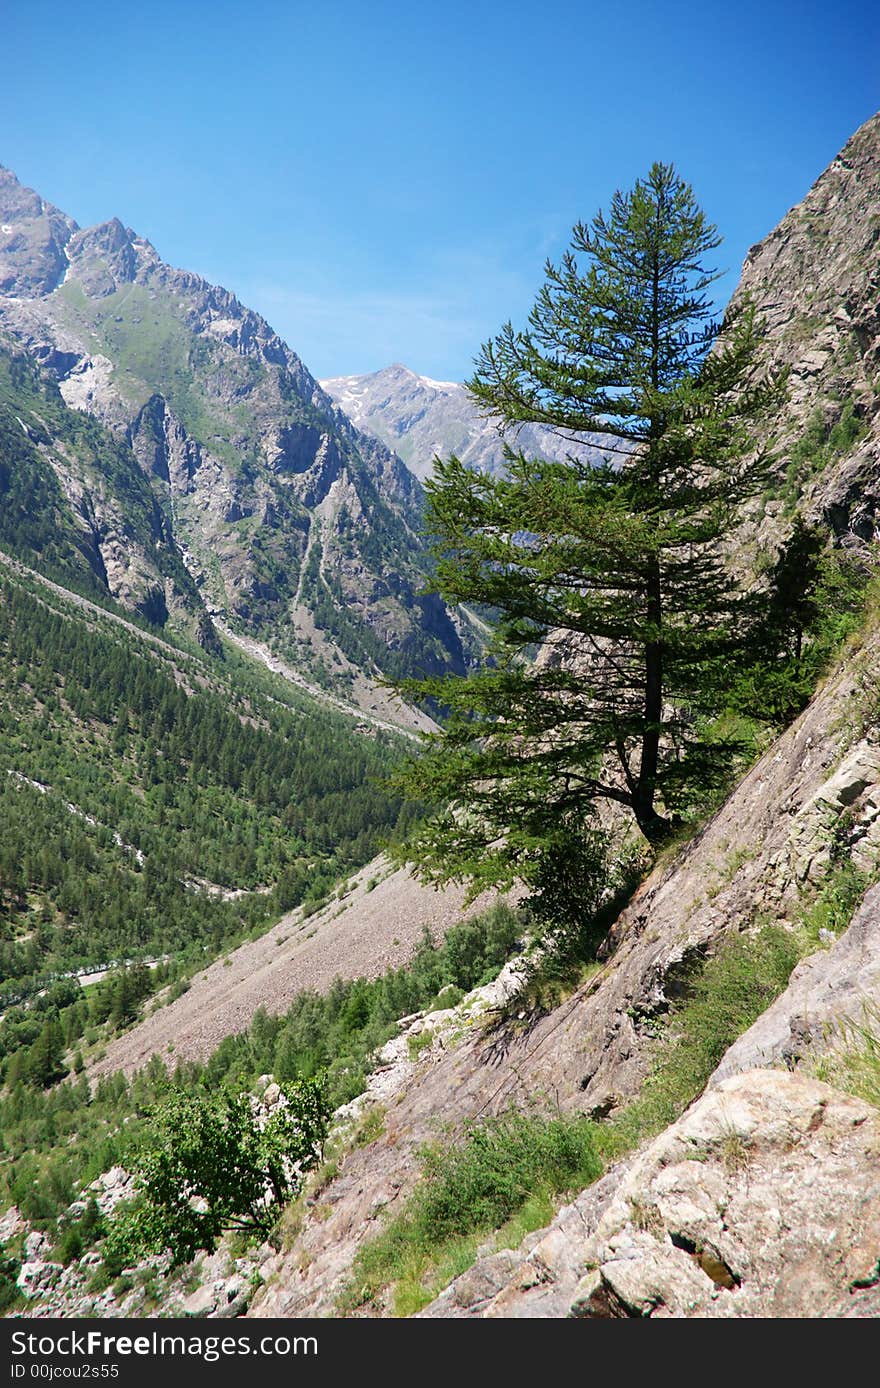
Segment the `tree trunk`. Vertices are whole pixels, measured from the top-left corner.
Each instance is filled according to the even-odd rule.
[[[663,664],[662,643],[658,638],[647,642],[645,648],[644,724],[638,777],[633,798],[635,811],[640,826],[646,834],[645,824],[660,818],[654,809],[659,758],[663,692]],[[649,623],[659,634],[662,618],[661,583],[659,565],[655,560],[648,578],[647,587],[647,614]]]
[[[632,804],[633,811],[640,830],[652,846],[658,846],[673,832],[674,825],[672,821],[658,814],[652,802],[640,798],[634,798]]]

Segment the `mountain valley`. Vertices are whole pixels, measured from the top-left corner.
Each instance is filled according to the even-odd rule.
[[[430,593],[422,492],[436,454],[503,478],[505,447],[461,385],[422,378],[403,366],[318,382],[267,323],[224,290],[164,263],[151,245],[116,219],[86,230],[0,169],[0,1127],[0,1312],[25,1316],[553,1318],[880,1316],[876,1158],[880,1143],[880,279],[880,114],[865,123],[776,229],[749,251],[733,303],[755,302],[770,362],[785,372],[788,392],[772,426],[773,480],[746,506],[728,543],[735,567],[765,577],[800,519],[816,530],[835,567],[826,661],[796,717],[751,726],[751,751],[727,789],[658,848],[640,840],[637,873],[595,912],[592,956],[554,974],[553,936],[531,942],[536,916],[526,888],[469,897],[463,881],[436,891],[399,862],[398,844],[434,807],[403,799],[393,778],[445,710],[405,704],[388,681],[477,669],[486,646],[485,620]],[[155,1114],[176,1088],[206,1101],[244,1091],[261,1123],[283,1106],[283,1086],[322,1075],[332,1113],[321,1157],[270,1230],[225,1236],[184,1265],[113,1242],[114,1219],[135,1194],[131,1175]],[[525,424],[507,445],[555,463],[596,461],[599,441]]]

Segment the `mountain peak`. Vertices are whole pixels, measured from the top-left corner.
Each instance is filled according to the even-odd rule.
[[[78,229],[76,223],[30,188],[22,184],[15,174],[7,168],[0,166],[0,293],[16,297],[41,296],[52,292],[63,279],[67,265],[65,247],[71,236]]]
[[[114,217],[108,221],[76,232],[71,238],[67,248],[69,258],[86,293],[93,298],[109,295],[125,283],[134,282],[138,267],[138,256],[134,245],[135,237],[131,229],[126,229],[118,218]]]
[[[0,184],[0,324],[14,341],[53,374],[65,404],[95,416],[128,445],[149,480],[157,523],[211,612],[273,643],[323,682],[335,684],[369,710],[380,696],[371,683],[376,672],[464,668],[463,639],[440,601],[422,595],[427,561],[419,535],[421,490],[398,456],[373,438],[357,431],[267,322],[220,286],[163,262],[155,249],[116,217],[82,229],[8,174]],[[126,509],[105,485],[94,529],[107,533]],[[79,504],[70,476],[58,477],[75,513]]]
[[[503,432],[495,420],[483,418],[463,383],[427,378],[399,362],[368,375],[324,379],[320,384],[362,431],[373,434],[402,457],[412,471],[422,480],[431,475],[435,456],[446,457],[454,452],[468,467],[495,473],[505,468],[505,442],[515,442],[545,457],[561,459],[572,454],[592,455],[596,451],[592,441],[575,442],[533,425],[522,425],[519,430]]]

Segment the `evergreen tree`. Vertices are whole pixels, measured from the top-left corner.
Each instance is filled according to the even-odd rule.
[[[27,1075],[31,1083],[36,1087],[45,1088],[62,1077],[65,1072],[63,1061],[63,1036],[60,1026],[54,1017],[50,1017],[46,1021],[28,1053]]]
[[[802,658],[804,638],[816,621],[820,611],[817,590],[821,575],[821,560],[825,547],[825,538],[817,527],[808,525],[801,516],[796,516],[789,539],[782,547],[770,575],[770,589],[767,616],[767,640],[799,664]]]
[[[779,727],[787,726],[808,703],[819,677],[844,638],[853,630],[863,609],[870,572],[856,558],[829,546],[827,535],[798,515],[767,576],[763,605],[763,621],[749,661],[743,661],[732,704],[748,716]]]
[[[472,472],[456,457],[438,462],[429,490],[428,523],[437,558],[436,588],[449,603],[478,603],[500,614],[492,661],[476,676],[410,680],[401,686],[410,697],[430,698],[449,712],[445,727],[407,769],[402,783],[408,794],[447,808],[416,834],[408,847],[426,877],[508,881],[538,859],[560,826],[579,834],[603,799],[628,807],[647,839],[658,843],[695,791],[718,782],[734,749],[703,734],[707,720],[718,711],[738,657],[754,639],[758,606],[736,587],[724,562],[723,545],[743,501],[766,485],[770,458],[754,445],[756,426],[783,394],[784,384],[760,369],[761,324],[748,303],[718,322],[707,293],[716,275],[704,262],[721,241],[674,168],[656,163],[629,193],[615,193],[609,214],[575,226],[571,247],[558,267],[548,263],[545,282],[524,332],[507,325],[483,348],[468,390],[482,409],[508,427],[534,421],[571,440],[592,433],[601,449],[597,461],[548,462],[508,447],[505,477]]]

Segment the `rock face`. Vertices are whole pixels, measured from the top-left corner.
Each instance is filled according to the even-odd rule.
[[[840,537],[857,544],[877,537],[880,496],[880,435],[875,387],[880,363],[880,256],[877,245],[880,220],[880,113],[859,129],[807,194],[766,239],[750,249],[735,300],[749,293],[766,321],[772,359],[790,370],[789,405],[779,425],[780,471],[788,470],[795,494],[799,494],[808,516],[825,521]]]
[[[0,546],[29,563],[40,563],[49,551],[54,572],[106,594],[160,625],[173,613],[182,621],[191,621],[198,614],[207,619],[196,585],[186,570],[174,540],[172,528],[125,439],[67,406],[55,384],[0,336],[0,518]]]
[[[21,186],[11,171],[0,166],[0,294],[26,298],[51,292],[63,279],[67,266],[65,246],[75,228],[75,223],[33,191]]]
[[[731,1047],[708,1083],[711,1088],[735,1073],[758,1066],[786,1065],[790,1068],[840,1045],[850,1024],[861,1025],[880,1007],[880,886],[870,889],[847,930],[831,948],[811,955],[795,968],[787,989]]]
[[[505,1276],[492,1278],[495,1268],[479,1263],[421,1315],[475,1314],[491,1318],[533,1316],[755,1318],[863,1317],[880,1315],[880,1191],[875,1176],[880,1147],[880,1114],[875,1108],[804,1076],[758,1070],[731,1077],[712,1090],[610,1182],[608,1178],[562,1211],[544,1236],[518,1261],[505,1260]]]
[[[588,459],[602,453],[595,440],[576,440],[563,437],[546,428],[529,424],[500,434],[497,421],[482,417],[461,383],[436,381],[417,374],[399,363],[369,375],[323,379],[320,384],[362,431],[371,434],[395,451],[422,481],[431,476],[435,455],[445,459],[454,452],[467,466],[494,474],[505,469],[504,442],[529,454],[560,461],[571,455]]]
[[[0,329],[53,377],[67,403],[94,416],[131,447],[147,477],[174,544],[209,609],[245,630],[281,644],[285,654],[329,680],[349,683],[357,672],[465,669],[472,638],[437,600],[421,597],[427,563],[420,534],[421,487],[399,458],[375,439],[358,432],[269,325],[223,289],[164,263],[152,245],[116,219],[83,230],[3,170],[0,187]]]

